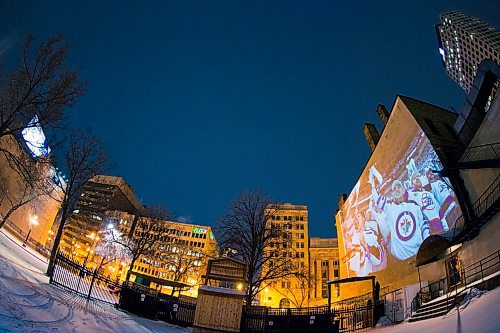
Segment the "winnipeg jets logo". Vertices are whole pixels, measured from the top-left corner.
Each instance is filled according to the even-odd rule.
[[[423,193],[421,199],[421,204],[422,210],[433,210],[434,208],[434,203],[432,198],[429,193]]]
[[[416,223],[414,215],[408,211],[404,211],[397,217],[396,222],[396,234],[402,241],[406,241],[412,238],[415,232],[416,228]]]

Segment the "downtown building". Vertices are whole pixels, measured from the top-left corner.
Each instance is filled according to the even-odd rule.
[[[309,242],[309,270],[312,283],[312,287],[309,296],[308,306],[322,306],[327,304],[328,298],[328,289],[327,282],[330,281],[340,279],[339,251],[337,238],[330,238],[310,237]],[[338,288],[333,291],[331,301],[336,301],[338,298]]]
[[[162,225],[163,230],[158,230],[158,234],[162,235],[156,246],[157,254],[152,257],[142,256],[137,260],[132,269],[130,281],[149,287],[163,293],[172,295],[176,293],[191,297],[197,297],[199,286],[203,284],[202,275],[206,272],[208,260],[218,256],[218,246],[211,227],[207,226],[190,224],[172,221],[165,221]],[[139,227],[134,232],[140,232]]]
[[[58,185],[60,176],[57,170],[48,159],[50,152],[44,132],[40,126],[32,126],[24,129],[17,135],[5,135],[0,140],[0,148],[5,151],[0,154],[0,221],[4,222],[4,227],[21,240],[26,240],[28,245],[35,248],[40,252],[47,256],[51,235],[51,228],[60,208],[60,200],[62,194]],[[25,161],[25,168],[29,169],[39,177],[38,193],[33,193],[31,186],[21,174],[12,160],[13,155],[16,160]],[[31,122],[39,122],[35,116]]]
[[[478,289],[492,289],[499,285],[498,274],[500,267],[499,253],[500,249],[500,153],[500,97],[497,89],[500,79],[500,66],[491,60],[485,60],[478,66],[475,79],[463,108],[457,113],[405,96],[397,96],[388,117],[381,117],[384,127],[380,134],[374,129],[365,132],[372,148],[372,152],[360,176],[355,183],[350,194],[341,196],[335,218],[339,240],[340,278],[350,282],[339,287],[340,299],[347,304],[365,304],[372,296],[371,284],[361,278],[374,277],[380,284],[380,298],[400,304],[395,313],[385,313],[401,322],[423,303],[454,290],[458,286],[469,286],[474,281]]]
[[[89,269],[98,267],[102,259],[99,247],[107,241],[103,239],[105,229],[113,229],[127,241],[137,237],[159,237],[158,241],[154,244],[155,251],[147,256],[141,255],[135,263],[130,274],[130,281],[166,293],[178,292],[189,296],[196,297],[202,274],[205,270],[208,258],[216,256],[217,244],[210,227],[170,221],[156,221],[154,229],[146,231],[142,230],[140,220],[149,220],[144,216],[146,210],[129,184],[121,177],[98,175],[88,181],[64,230],[60,248],[63,253],[74,261],[81,262]],[[115,259],[102,267],[102,274],[111,280],[124,281],[128,271],[128,264],[126,259]]]
[[[441,15],[440,20],[441,22],[435,26],[439,47],[439,51],[442,57],[442,63],[448,75],[468,93],[470,92],[479,64],[485,59],[491,59],[500,65],[500,32],[490,25],[480,20],[457,11]]]
[[[269,222],[285,231],[282,242],[269,245],[265,250],[288,259],[292,265],[294,270],[299,273],[300,277],[293,276],[275,279],[268,284],[259,295],[259,305],[277,308],[297,308],[318,305],[326,305],[328,297],[327,292],[327,281],[339,276],[339,267],[338,246],[335,238],[323,238],[315,237],[309,238],[308,231],[308,207],[303,205],[286,204],[275,204],[266,209],[269,216]]]
[[[129,234],[135,220],[136,216],[142,213],[144,208],[128,183],[121,177],[99,175],[94,177],[85,184],[83,191],[64,229],[60,247],[62,251],[75,260],[82,261],[86,259],[95,246],[99,232],[103,229],[108,219],[112,219],[119,218],[119,225],[122,232]],[[56,225],[52,228],[57,230]]]

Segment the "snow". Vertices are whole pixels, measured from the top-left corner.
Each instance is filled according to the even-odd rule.
[[[243,297],[245,296],[245,292],[243,291],[225,288],[210,286],[203,285],[199,287],[199,290],[207,291],[209,292],[222,294],[237,295]]]
[[[461,294],[464,290],[475,286],[485,281],[492,279],[497,276],[500,275],[500,271],[491,274],[474,282],[469,284],[468,283],[466,287],[460,287],[442,295],[424,304],[431,304],[437,302],[446,298],[457,294]]]
[[[46,259],[28,248],[24,248],[12,235],[2,230],[0,234],[0,332],[123,332],[131,333],[142,332],[163,332],[167,333],[184,332],[189,332],[190,329],[181,328],[159,321],[153,321],[124,312],[104,303],[93,301],[87,302],[85,298],[76,295],[50,284],[48,277],[44,275],[47,267]]]
[[[498,314],[500,307],[500,287],[485,293],[473,288],[468,293],[463,302],[458,307],[453,309],[446,316],[415,322],[409,323],[409,322],[398,325],[382,327],[371,330],[377,333],[411,332],[420,333],[431,333],[454,332],[461,333],[476,332],[487,333],[500,332],[500,321]]]
[[[60,266],[56,266],[53,277],[53,282],[59,283],[65,286],[69,287],[73,290],[84,295],[88,295],[90,289],[92,276],[91,274],[86,275],[85,278],[81,278],[77,275],[65,268]],[[112,292],[108,287],[109,286],[96,278],[92,287],[92,297],[106,302],[112,304],[116,304],[119,300],[119,296]]]

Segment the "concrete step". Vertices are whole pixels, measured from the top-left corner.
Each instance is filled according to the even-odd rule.
[[[444,304],[442,306],[438,307],[426,308],[422,308],[416,311],[413,315],[413,317],[419,316],[423,316],[434,313],[439,312],[445,311],[447,312],[453,307],[454,303],[452,302],[451,301],[448,305]]]
[[[412,316],[408,321],[411,322],[419,321],[429,319],[438,317],[443,316],[448,312],[448,309],[438,311],[429,313],[428,314],[419,316],[419,315]]]
[[[436,302],[430,303],[425,303],[416,311],[418,312],[430,310],[434,309],[438,309],[440,308],[449,306],[450,304],[454,304],[455,298],[451,298],[449,299],[444,299]]]
[[[429,319],[439,317],[444,315],[449,312],[450,309],[454,306],[455,302],[455,298],[454,297],[447,300],[446,298],[441,300],[428,303],[424,303],[421,308],[416,311],[408,321],[411,322]]]

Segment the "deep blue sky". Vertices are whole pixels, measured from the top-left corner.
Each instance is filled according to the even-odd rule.
[[[116,166],[112,174],[124,176],[145,204],[163,203],[178,216],[187,217],[194,223],[211,225],[240,191],[251,188],[262,189],[278,201],[309,205],[309,235],[327,237],[336,235],[333,217],[339,194],[350,192],[370,153],[362,132],[363,122],[379,123],[375,112],[376,104],[383,103],[390,109],[396,94],[403,94],[444,107],[461,108],[466,94],[445,73],[441,66],[433,25],[438,23],[440,13],[456,9],[481,18],[498,28],[500,21],[500,1],[363,1],[350,4],[346,1],[155,1],[148,2],[98,1],[27,1],[5,0],[0,3],[0,57],[8,58],[16,54],[25,34],[35,31],[39,41],[60,32],[74,45],[68,58],[71,66],[81,68],[82,79],[88,83],[88,92],[67,115],[74,127],[91,127],[102,140]]]

